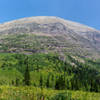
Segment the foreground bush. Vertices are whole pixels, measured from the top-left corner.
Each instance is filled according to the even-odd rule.
[[[42,89],[34,87],[15,87],[5,86],[1,86],[0,89],[0,100],[100,100],[100,93],[91,93],[89,92],[75,91],[59,90],[46,89]]]

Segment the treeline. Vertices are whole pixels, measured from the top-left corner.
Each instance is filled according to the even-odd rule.
[[[100,78],[99,74],[100,76],[99,72],[95,69],[93,69],[89,66],[85,64],[80,63],[74,60],[73,61],[76,65],[77,63],[77,67],[73,66],[72,66],[66,62],[59,61],[56,65],[61,64],[61,73],[57,74],[59,75],[54,75],[53,73],[51,74],[49,73],[47,77],[47,80],[43,80],[43,76],[41,74],[40,78],[39,83],[40,81],[40,87],[44,87],[42,86],[49,88],[51,88],[59,90],[65,89],[76,90],[82,90],[89,91],[94,92],[92,91],[99,92],[100,90]],[[26,77],[29,77],[29,71],[27,69],[28,65],[26,68],[26,73],[24,74],[28,76]],[[56,63],[56,60],[59,60],[59,58],[55,57],[54,61],[55,60]],[[42,82],[46,81],[45,84],[45,85],[43,85],[44,83]],[[25,84],[28,85],[30,84]],[[71,59],[73,59],[72,57]]]
[[[76,65],[71,65],[67,60],[66,58],[66,61],[61,61],[57,55],[41,54],[29,55],[30,56],[19,54],[15,54],[13,55],[9,55],[5,57],[3,57],[3,62],[1,66],[2,71],[3,70],[7,70],[8,71],[14,69],[12,68],[16,68],[14,80],[13,81],[13,77],[10,81],[10,85],[13,85],[18,86],[23,85],[34,86],[44,88],[50,88],[58,90],[63,90],[67,89],[72,90],[81,90],[95,92],[100,92],[100,74],[98,70],[90,66],[90,64],[86,63],[81,63],[74,59],[70,56],[68,57],[71,63],[73,63]],[[2,82],[3,83],[5,79],[3,81],[3,78],[0,82]],[[1,59],[0,63],[2,61]],[[11,72],[10,74],[12,74]]]

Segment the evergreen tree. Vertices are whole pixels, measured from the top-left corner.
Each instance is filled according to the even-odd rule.
[[[40,76],[40,86],[42,89],[43,85],[43,78],[41,74]]]
[[[19,80],[20,79],[16,78],[16,86],[19,86]]]
[[[55,87],[55,79],[54,75],[52,75],[51,79],[52,85],[53,90]]]
[[[59,89],[65,89],[65,81],[63,75],[60,75],[62,76],[58,76],[60,77],[56,79],[56,82],[55,89],[61,90]]]
[[[50,86],[50,75],[48,75],[46,85],[47,88],[51,87]]]
[[[28,63],[28,57],[26,57],[25,62],[26,68],[24,76],[24,84],[28,86],[30,85],[30,75]]]

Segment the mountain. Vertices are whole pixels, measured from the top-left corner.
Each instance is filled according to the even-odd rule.
[[[51,17],[45,16],[41,16],[39,17],[35,17],[25,18],[8,22],[1,24],[0,25],[0,52],[20,52],[28,54],[37,52],[41,52],[45,53],[52,52],[58,53],[63,56],[64,55],[68,53],[69,54],[77,55],[79,56],[86,57],[99,58],[100,56],[100,31],[97,30],[93,28],[77,23],[59,18],[60,17]]]
[[[28,100],[41,100],[45,99],[52,100],[62,100],[60,99],[66,100],[66,98],[69,100],[90,100],[90,98],[92,98],[96,100],[98,100],[100,92],[100,36],[100,31],[90,27],[77,23],[69,21],[56,17],[47,17],[41,16],[43,17],[35,17],[25,18],[5,23],[1,24],[0,25],[0,87],[1,96],[2,95],[0,100],[5,100],[9,98],[15,98],[12,100],[23,100],[23,97],[27,99]],[[74,94],[76,93],[77,95],[77,89],[80,93],[80,97]],[[96,96],[94,92],[98,92]],[[84,92],[84,93],[81,91],[87,91],[86,93]],[[88,93],[89,91],[94,93]],[[3,94],[7,94],[6,96]]]

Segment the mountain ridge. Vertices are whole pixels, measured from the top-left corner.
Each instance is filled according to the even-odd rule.
[[[85,56],[88,55],[93,55],[93,57],[96,56],[96,57],[99,56],[100,50],[100,31],[99,31],[95,29],[81,24],[66,20],[63,19],[58,17],[38,16],[39,17],[34,17],[24,18],[17,20],[16,20],[2,24],[0,24],[0,32],[1,50],[3,45],[7,46],[9,50],[10,49],[15,48],[19,49],[23,49],[22,51],[25,49],[29,49],[33,50],[34,46],[34,41],[37,42],[35,45],[39,44],[38,47],[35,48],[36,50],[41,48],[44,50],[38,50],[41,51],[47,51],[45,52],[51,51],[55,52],[53,51],[59,52],[63,54],[71,52],[69,53],[72,53],[81,55],[85,55],[83,54],[86,53]],[[19,42],[18,39],[16,40],[17,36],[16,35],[22,35],[23,34],[27,34],[28,36],[23,37],[23,40],[21,36]],[[23,46],[21,48],[17,45],[13,43],[13,46],[12,44],[12,40],[15,39],[17,43],[18,42],[20,43],[18,44]],[[27,48],[25,47],[25,43],[26,43],[30,46]],[[12,37],[12,35],[15,35],[15,36],[16,37]],[[28,42],[25,42],[24,39],[27,41]],[[23,44],[21,44],[22,42],[24,40]],[[35,35],[35,37],[32,36]],[[45,49],[48,48],[48,50]],[[11,41],[10,43],[8,42]],[[9,40],[8,38],[9,36]],[[24,46],[24,49],[23,47]]]
[[[36,16],[34,17],[27,17],[19,19],[6,22],[2,23],[0,23],[0,26],[14,23],[19,22],[23,21],[21,22],[25,21],[23,22],[26,23],[24,22],[28,20],[32,22],[33,21],[34,23],[34,21],[38,23],[42,22],[39,20],[45,20],[46,22],[46,18],[49,22],[49,20],[53,21],[51,20],[55,21],[59,21],[57,20],[68,23],[69,24],[73,24],[74,27],[76,25],[80,27],[81,26],[83,28],[88,28],[89,30],[93,30],[100,31],[96,29],[87,25],[86,25],[76,22],[69,20],[64,19],[59,17],[51,16]]]
[[[1,25],[9,23],[11,23],[15,22],[19,20],[31,19],[40,18],[49,18],[56,19],[65,20],[70,23],[76,23],[82,26],[83,26],[93,29],[97,30],[97,29],[84,24],[77,22],[65,19],[60,17],[54,16],[33,16],[35,17],[31,17],[19,18],[15,20],[12,20],[1,23],[0,24]],[[99,31],[99,30],[98,29],[98,31]]]

